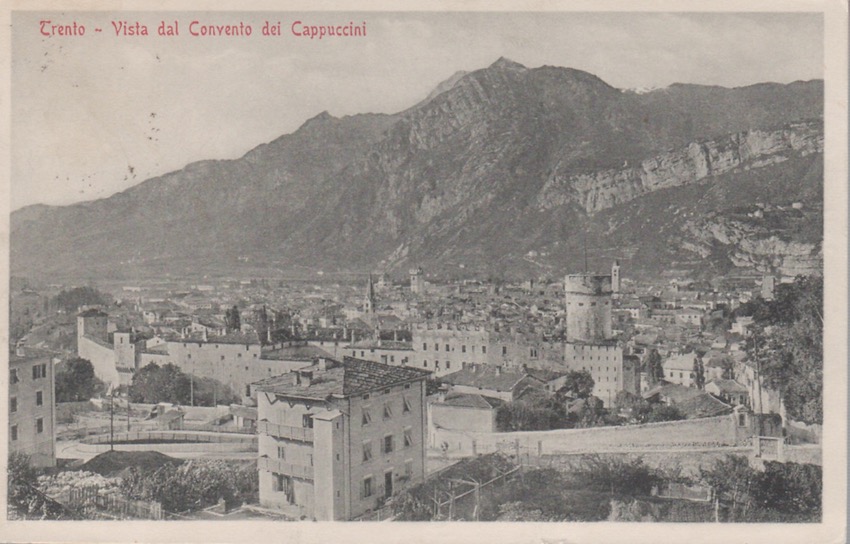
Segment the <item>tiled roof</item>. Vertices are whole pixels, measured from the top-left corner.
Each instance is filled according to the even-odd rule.
[[[538,379],[544,382],[552,381],[567,375],[568,371],[558,371],[546,369],[526,368],[525,371],[528,375]]]
[[[299,360],[314,359],[318,357],[330,357],[333,355],[322,348],[310,345],[304,346],[294,346],[268,350],[262,351],[262,359],[279,360]]]
[[[498,367],[487,365],[471,365],[456,372],[443,376],[441,380],[452,385],[460,385],[502,392],[512,392],[522,379],[527,378],[540,382],[540,380],[520,371],[499,369]]]
[[[710,384],[712,383],[716,385],[721,392],[728,393],[747,393],[748,391],[746,387],[736,381],[728,379],[715,379],[708,383]]]
[[[103,311],[99,309],[91,308],[79,313],[78,316],[81,317],[108,317],[108,314]]]
[[[461,407],[484,409],[493,409],[503,404],[502,400],[496,398],[488,397],[479,394],[461,393],[448,393],[442,404],[450,406]]]
[[[326,359],[326,369],[322,371],[318,362],[312,365],[284,375],[271,378],[255,383],[254,390],[301,398],[323,399],[333,396],[349,397],[407,382],[424,379],[430,375],[430,371],[406,367],[394,366],[345,356],[342,362]]]
[[[732,407],[726,404],[707,393],[703,392],[699,392],[699,394],[691,398],[674,404],[675,407],[688,419],[711,417],[732,412]]]

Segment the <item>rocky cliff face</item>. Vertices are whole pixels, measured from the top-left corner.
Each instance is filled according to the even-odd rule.
[[[647,158],[636,165],[617,169],[607,169],[591,173],[571,174],[556,170],[549,178],[537,198],[537,205],[543,210],[574,202],[591,214],[631,200],[650,192],[702,181],[707,178],[735,171],[747,170],[785,161],[792,152],[805,155],[823,152],[823,133],[821,122],[796,123],[786,128],[770,131],[757,130],[734,133],[722,139],[691,143],[686,147]]]
[[[672,262],[711,252],[703,264],[718,259],[726,266],[755,266],[755,262],[777,262],[790,271],[811,265],[798,243],[821,245],[822,227],[815,215],[805,216],[797,226],[818,236],[802,239],[789,231],[768,249],[771,227],[759,232],[704,238],[700,230],[716,228],[696,220],[711,217],[719,226],[730,208],[760,201],[782,205],[793,194],[811,208],[818,200],[823,176],[815,174],[822,152],[822,81],[758,85],[737,89],[680,85],[643,94],[621,92],[588,72],[548,66],[532,69],[503,58],[484,69],[451,77],[423,101],[396,115],[360,115],[337,119],[326,113],[307,121],[297,132],[260,146],[236,161],[205,161],[153,179],[106,199],[64,207],[23,209],[12,214],[12,273],[95,277],[129,271],[132,275],[219,273],[277,274],[283,271],[359,271],[377,268],[402,271],[414,263],[441,275],[559,275],[581,260],[583,238],[589,235],[599,261],[616,258],[631,260],[633,273],[652,272]]]

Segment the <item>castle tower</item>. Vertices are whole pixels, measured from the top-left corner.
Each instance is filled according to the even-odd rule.
[[[78,340],[86,336],[100,340],[104,342],[108,341],[108,315],[104,312],[98,309],[88,309],[78,314],[77,319],[77,334]]]
[[[611,289],[614,294],[618,294],[620,291],[620,268],[619,261],[615,260],[612,266],[611,279]]]
[[[613,338],[612,325],[612,276],[606,275],[582,274],[567,275],[564,282],[566,305],[566,342],[591,343],[601,343]]]

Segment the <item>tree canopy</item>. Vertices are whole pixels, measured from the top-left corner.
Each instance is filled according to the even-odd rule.
[[[96,377],[92,363],[86,359],[80,358],[74,358],[58,364],[55,379],[56,402],[68,402],[88,400],[103,392],[105,388],[103,382]]]
[[[780,284],[775,301],[760,301],[754,305],[753,314],[755,326],[748,342],[749,356],[760,364],[764,385],[780,392],[788,414],[791,418],[808,423],[822,423],[823,415],[822,397],[823,375],[823,277],[799,277],[791,284]]]
[[[73,313],[85,306],[91,306],[106,305],[110,303],[110,297],[104,294],[92,287],[75,287],[69,290],[62,290],[53,300],[54,304],[68,313]]]

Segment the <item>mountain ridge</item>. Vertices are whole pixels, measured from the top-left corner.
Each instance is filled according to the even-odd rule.
[[[760,85],[733,89],[683,85],[639,94],[622,92],[586,71],[554,67],[529,68],[502,58],[486,68],[450,77],[440,92],[397,114],[360,114],[337,118],[324,111],[305,121],[297,130],[251,149],[238,159],[201,161],[151,179],[104,199],[62,207],[23,208],[12,213],[12,273],[83,276],[114,273],[117,268],[135,268],[146,274],[158,272],[186,270],[193,259],[202,270],[284,270],[288,268],[390,269],[400,271],[413,261],[448,272],[454,266],[475,273],[503,260],[504,241],[520,235],[514,228],[537,229],[524,219],[546,211],[562,229],[586,221],[587,207],[545,195],[553,179],[565,180],[572,191],[578,178],[641,163],[668,151],[743,134],[756,134],[806,121],[809,137],[822,142],[823,81]],[[763,154],[765,159],[786,162],[800,154],[792,145]],[[556,241],[539,232],[541,248]],[[560,232],[556,235],[574,239],[576,233]],[[456,262],[465,251],[469,262]]]

